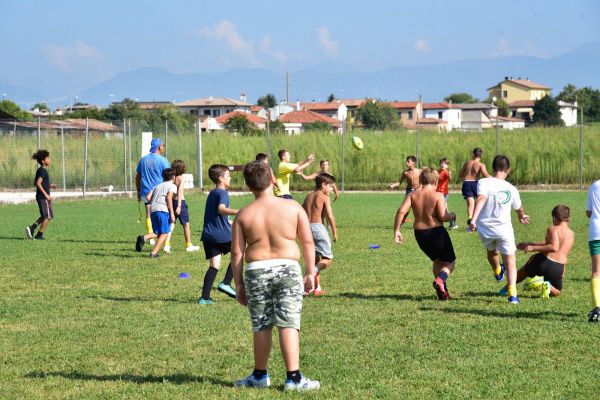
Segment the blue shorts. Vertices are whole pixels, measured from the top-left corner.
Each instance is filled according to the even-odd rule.
[[[462,194],[465,199],[470,197],[472,198],[476,198],[477,196],[477,186],[478,182],[475,180],[471,180],[467,181],[464,181],[462,185]]]
[[[153,231],[156,235],[167,234],[171,232],[170,225],[170,214],[166,212],[157,211],[150,214]]]
[[[179,215],[176,215],[176,219],[180,219],[179,220],[182,225],[189,223],[189,218],[188,207],[185,200],[182,200],[181,206],[181,210]],[[174,206],[176,206],[176,202],[174,199]]]
[[[411,187],[410,189],[408,186],[405,190],[405,195],[407,195],[416,190],[416,189]]]

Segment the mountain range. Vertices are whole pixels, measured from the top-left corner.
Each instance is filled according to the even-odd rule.
[[[331,93],[337,98],[377,98],[387,100],[416,100],[420,95],[425,102],[440,101],[450,93],[465,92],[480,98],[487,97],[486,89],[498,83],[506,77],[523,78],[551,87],[556,96],[566,84],[600,88],[600,42],[592,42],[555,57],[545,59],[531,56],[510,56],[491,58],[468,59],[430,65],[395,66],[368,73],[337,69],[331,65],[324,65],[289,73],[289,101],[325,101]],[[91,84],[87,88],[75,93],[63,93],[54,85],[45,89],[43,85],[17,85],[0,82],[0,93],[8,93],[7,98],[23,106],[56,98],[61,98],[61,104],[49,104],[51,108],[67,105],[65,98],[77,96],[80,101],[104,106],[110,103],[127,97],[141,101],[170,101],[179,102],[196,98],[213,96],[238,99],[241,93],[246,94],[249,102],[255,102],[258,97],[272,92],[278,100],[286,100],[286,75],[265,69],[240,69],[219,73],[194,73],[176,74],[160,68],[148,67],[119,73],[105,81]]]

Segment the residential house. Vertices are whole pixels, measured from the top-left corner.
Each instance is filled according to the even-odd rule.
[[[250,113],[265,119],[269,118],[269,112],[265,107],[258,105],[253,105],[252,107],[251,105]]]
[[[272,107],[268,110],[271,121],[279,120],[281,116],[290,112],[294,111],[298,111],[298,110],[297,106],[292,106],[282,101],[282,102]]]
[[[135,104],[142,110],[150,110],[159,108],[163,107],[174,106],[174,103],[173,103],[169,101],[135,101]],[[119,106],[124,106],[127,104],[124,102],[113,102],[112,105]]]
[[[498,107],[494,105],[485,103],[472,103],[470,104],[453,104],[453,107],[461,110],[461,124],[460,129],[465,130],[469,130],[482,131],[480,130],[491,128],[493,124],[492,118],[498,117]]]
[[[246,97],[242,94],[239,101],[228,98],[220,97],[215,98],[211,97],[207,98],[200,98],[174,104],[179,111],[197,116],[208,115],[215,118],[233,111],[251,112],[250,111],[252,105],[246,102]]]
[[[560,107],[561,118],[565,122],[565,126],[569,127],[577,125],[577,112],[578,114],[577,102],[571,103],[564,102],[562,101],[558,101],[559,109]]]
[[[509,130],[520,129],[525,128],[525,120],[516,118],[508,117],[497,116],[495,117],[489,117],[492,124],[492,127],[505,130]]]
[[[405,101],[401,102],[397,101],[387,103],[395,110],[395,111],[403,126],[408,129],[414,129],[416,126],[417,120],[422,117],[423,113],[423,106],[422,102],[418,101]]]
[[[232,111],[232,112],[222,115],[216,118],[215,119],[217,123],[221,128],[219,129],[224,129],[230,119],[235,116],[241,115],[246,118],[249,122],[253,123],[257,128],[262,130],[266,129],[266,124],[267,126],[268,119],[255,115],[249,112],[236,111]]]
[[[438,132],[447,131],[448,122],[444,120],[436,118],[431,118],[426,117],[422,118],[419,118],[416,123],[417,128],[422,129],[437,130]]]
[[[346,113],[347,113],[346,119],[347,123],[347,128],[351,130],[358,125],[359,121],[357,119],[357,113],[358,109],[365,101],[365,99],[341,99],[340,102],[344,104],[347,109]]]
[[[509,113],[511,117],[525,120],[526,124],[528,124],[531,122],[533,114],[533,107],[536,100],[517,100],[510,103],[508,103]]]
[[[293,111],[282,115],[279,119],[283,124],[287,134],[298,134],[305,131],[305,126],[317,122],[324,122],[330,125],[333,132],[340,133],[342,132],[342,122],[334,118],[310,110],[306,110]]]
[[[454,106],[450,103],[444,102],[439,102],[435,103],[426,103],[422,105],[424,118],[441,120],[446,121],[445,127],[444,129],[448,131],[461,128],[461,116],[462,110],[459,108]],[[439,127],[443,127],[445,125],[439,125]],[[418,125],[421,125],[420,120]]]
[[[318,103],[314,102],[308,103],[300,103],[300,109],[305,109],[336,119],[339,121],[344,121],[347,117],[347,106],[339,100],[333,100],[335,101],[324,103]]]
[[[490,97],[495,97],[504,101],[509,104],[516,101],[529,100],[534,101],[550,94],[551,88],[545,86],[531,81],[527,78],[523,79],[520,78],[516,79],[505,77],[504,81],[499,83],[494,86],[487,89]]]

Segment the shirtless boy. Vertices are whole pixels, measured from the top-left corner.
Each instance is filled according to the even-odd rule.
[[[300,174],[303,178],[307,180],[311,180],[316,179],[317,176],[321,173],[325,173],[330,174],[330,165],[329,160],[325,159],[321,159],[323,160],[320,160],[320,172],[314,173],[309,175],[305,175],[301,173]],[[334,201],[336,201],[337,200],[339,196],[339,192],[335,182],[334,182],[332,186],[332,190],[334,194]]]
[[[270,386],[270,378],[267,372],[269,356],[272,345],[272,325],[278,326],[280,345],[287,372],[284,390],[310,390],[319,389],[320,383],[304,377],[299,370],[299,332],[303,295],[312,292],[314,284],[315,249],[307,215],[298,203],[274,197],[268,165],[256,161],[245,165],[243,172],[246,184],[256,199],[238,212],[232,227],[232,265],[238,301],[242,306],[248,306],[254,334],[254,371],[247,377],[235,382],[235,387],[249,387],[262,388]],[[299,264],[300,252],[296,243],[298,237],[306,265],[304,278]],[[244,260],[247,264],[243,281],[242,272]]]
[[[574,243],[574,234],[568,225],[570,214],[570,208],[564,205],[556,205],[552,211],[552,225],[548,227],[544,242],[522,242],[517,244],[517,249],[529,252],[537,251],[538,253],[532,256],[524,266],[517,271],[517,276],[516,283],[523,281],[526,277],[543,276],[542,293],[542,298],[556,297],[560,295],[563,285],[563,278],[568,256],[571,249]],[[506,287],[501,291],[507,291]]]
[[[323,219],[327,220],[328,224],[331,228],[334,242],[337,242],[337,232],[335,220],[332,210],[329,194],[333,189],[333,185],[335,185],[335,178],[331,175],[327,173],[321,173],[315,177],[316,187],[314,191],[308,194],[302,206],[308,215],[311,230],[315,245],[316,270],[314,295],[319,296],[325,294],[320,285],[320,272],[331,265],[333,257],[331,247],[331,243],[327,229],[323,223]]]
[[[491,175],[487,172],[485,164],[480,161],[484,151],[480,148],[476,148],[472,150],[473,158],[465,163],[459,172],[459,176],[464,179],[462,187],[462,192],[467,204],[467,226],[469,226],[474,212],[475,199],[477,198],[477,181],[480,177],[482,175],[487,178]]]
[[[419,178],[421,173],[420,169],[416,168],[416,162],[417,160],[415,156],[408,156],[406,159],[406,163],[407,169],[403,171],[402,175],[400,178],[400,180],[389,185],[389,189],[393,189],[402,185],[405,179],[407,183],[405,191],[406,196],[420,187],[420,183]],[[402,224],[407,221],[408,213],[406,213],[403,220],[402,219]]]
[[[436,191],[438,172],[429,168],[424,168],[421,173],[420,178],[421,189],[414,192],[405,198],[396,215],[394,229],[394,241],[400,245],[404,240],[400,231],[403,219],[412,207],[415,220],[413,225],[415,238],[422,251],[434,262],[432,271],[434,276],[433,286],[439,300],[446,300],[450,297],[447,289],[446,282],[454,268],[456,259],[452,243],[449,234],[442,224],[456,218],[455,213],[447,211],[446,204],[442,193]]]

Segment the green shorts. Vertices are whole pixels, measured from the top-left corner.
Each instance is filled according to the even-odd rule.
[[[253,331],[257,332],[275,326],[282,328],[293,328],[299,330],[304,289],[301,269],[297,261],[285,259],[276,259],[251,262],[245,267],[245,282],[246,292]]]
[[[600,240],[592,240],[594,241],[589,241],[589,243],[590,255],[592,256],[600,254]]]

